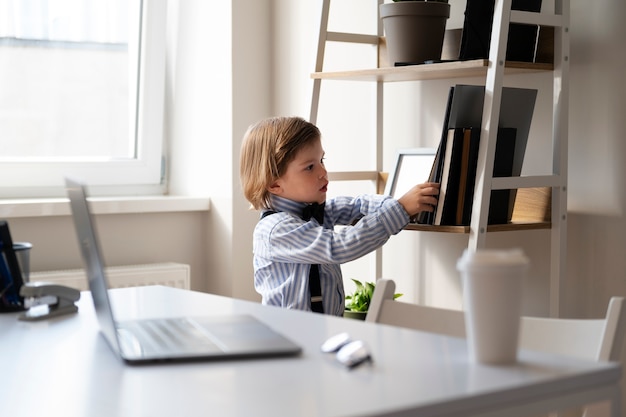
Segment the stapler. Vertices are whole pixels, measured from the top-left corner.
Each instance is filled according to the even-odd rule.
[[[18,317],[21,320],[32,321],[45,319],[58,316],[77,312],[78,308],[74,303],[80,299],[80,292],[73,288],[52,283],[38,282],[26,283],[20,288],[20,294],[24,299],[24,306],[29,309]]]

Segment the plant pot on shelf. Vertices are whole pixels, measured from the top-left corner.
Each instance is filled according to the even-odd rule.
[[[345,309],[344,312],[343,317],[346,318],[355,319],[364,321],[366,317],[367,313],[367,311],[353,311]]]
[[[392,66],[399,64],[417,64],[429,60],[440,60],[441,56],[447,19],[450,15],[450,5],[443,1],[422,1],[399,1],[380,5],[380,15],[384,28],[389,59]]]

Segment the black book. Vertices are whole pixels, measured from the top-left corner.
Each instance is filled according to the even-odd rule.
[[[455,86],[450,87],[443,123],[442,133],[428,180],[428,182],[434,182],[439,183],[441,182],[441,178],[443,166],[443,159],[442,157],[445,153],[445,146],[447,141],[448,131],[448,126],[453,99]],[[431,212],[421,212],[417,217],[417,222],[421,224],[433,224],[435,215],[435,211]]]
[[[537,91],[533,89],[527,89],[503,87],[499,124],[513,130],[513,140],[509,142],[506,152],[502,150],[496,145],[497,160],[512,158],[512,163],[506,162],[507,173],[498,173],[496,161],[494,176],[518,176],[521,172]],[[450,88],[442,135],[428,181],[436,182],[442,185],[443,166],[445,159],[448,130],[457,128],[472,129],[474,137],[478,138],[482,121],[482,109],[485,90],[484,86],[464,85],[457,85]],[[463,199],[463,211],[462,222],[458,222],[458,214],[454,213],[454,219],[447,224],[461,224],[466,225],[470,223],[474,192],[475,180],[475,175],[474,159],[477,163],[479,139],[471,141],[473,147],[467,157],[472,159],[472,163],[468,163],[468,168],[474,172],[468,172],[469,177],[465,179],[466,187]],[[516,190],[496,190],[493,202],[496,208],[489,218],[489,224],[506,223],[511,219]],[[420,213],[417,218],[418,223],[425,224],[436,224],[437,208],[434,213]],[[438,206],[444,206],[443,202],[440,195]],[[503,152],[509,156],[505,157],[498,157]],[[497,136],[510,134],[505,131]],[[508,200],[507,204],[502,202]]]
[[[527,89],[507,87],[502,87],[502,94],[498,127],[516,128],[515,150],[512,176],[520,176],[521,172],[537,93],[537,89]],[[453,101],[449,117],[448,128],[462,128],[482,126],[482,111],[484,103],[485,86],[455,85]]]
[[[485,58],[489,56],[491,32],[494,12],[495,0],[467,0],[460,48],[459,59],[464,60]],[[534,62],[537,38],[539,27],[535,25],[530,25],[511,23],[509,26],[506,59],[512,61]],[[512,10],[535,12],[541,12],[541,0],[512,0]]]
[[[471,216],[473,204],[473,199],[475,187],[475,183],[481,131],[482,130],[478,127],[464,129],[465,146],[467,147],[466,164],[467,169],[466,180],[461,182],[465,184],[461,191],[465,195],[459,197],[459,206],[457,209],[457,224],[462,225],[469,225],[471,220]]]
[[[437,225],[456,225],[456,217],[459,194],[463,153],[464,147],[464,128],[449,129],[440,188],[439,203],[437,207],[434,224]]]
[[[499,128],[496,145],[494,162],[493,177],[510,177],[513,173],[513,166],[515,154],[516,132],[516,128]],[[490,206],[488,218],[488,224],[507,224],[511,219],[516,194],[516,190],[492,190],[490,198]]]
[[[464,133],[465,142],[464,146],[466,162],[461,161],[462,169],[467,169],[465,181],[461,176],[461,185],[459,191],[459,201],[457,208],[456,225],[470,225],[476,177],[478,154],[480,142],[480,128],[465,128]],[[508,177],[513,176],[513,172],[516,138],[516,128],[499,128],[497,138],[494,161],[493,177]],[[504,224],[510,221],[515,200],[516,190],[492,190],[490,197],[490,202],[488,218],[488,224]]]

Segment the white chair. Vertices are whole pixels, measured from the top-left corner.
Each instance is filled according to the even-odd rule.
[[[522,317],[520,332],[520,348],[560,354],[585,359],[601,361],[618,361],[624,363],[621,359],[621,350],[626,328],[626,297],[611,297],[605,319],[572,319],[529,317]],[[435,333],[465,338],[465,320],[463,311],[445,309],[407,303],[393,300],[395,289],[394,281],[386,279],[378,279],[365,321],[398,326]],[[608,404],[593,404],[585,408],[584,417],[609,415]]]

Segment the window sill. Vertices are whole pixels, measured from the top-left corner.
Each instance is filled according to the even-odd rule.
[[[178,212],[208,211],[210,207],[210,199],[206,197],[166,196],[141,196],[139,197],[92,197],[88,198],[92,212],[96,214],[120,214],[143,213]],[[28,199],[0,200],[0,218],[4,219],[30,217],[66,216],[71,214],[69,200],[62,198]]]

